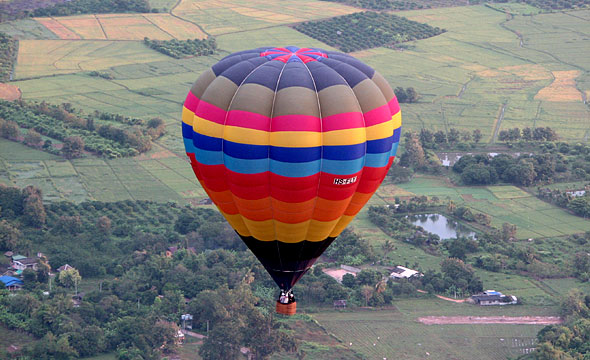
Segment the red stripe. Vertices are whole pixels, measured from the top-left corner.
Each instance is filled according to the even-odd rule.
[[[190,110],[194,113],[200,100],[191,92],[189,91],[185,100],[184,105],[186,108]]]
[[[322,119],[322,132],[355,128],[364,128],[363,114],[359,112],[351,112],[345,113],[337,114],[326,117]]]
[[[230,110],[225,125],[237,126],[239,127],[252,129],[265,131],[269,131],[270,127],[270,118],[266,116],[259,114],[241,110]]]
[[[200,100],[196,109],[195,114],[196,115],[202,118],[222,125],[224,124],[227,112],[224,110],[214,105],[208,103],[202,100]]]
[[[365,125],[367,127],[383,123],[389,121],[392,117],[392,113],[390,112],[390,108],[388,104],[379,107],[365,113],[364,112]]]
[[[389,101],[388,105],[390,109],[392,115],[394,115],[400,111],[400,107],[396,97],[394,96],[392,100]]]
[[[271,131],[308,131],[321,132],[321,123],[319,118],[317,117],[305,115],[284,115],[272,118]]]
[[[361,180],[361,175],[363,174],[363,170],[362,170],[354,174],[344,176],[325,173],[321,173],[320,186],[318,190],[318,196],[325,199],[330,200],[343,200],[353,195],[359,185],[359,180]],[[334,179],[338,178],[347,179],[354,178],[356,175],[357,181],[353,183],[345,185],[334,185]]]

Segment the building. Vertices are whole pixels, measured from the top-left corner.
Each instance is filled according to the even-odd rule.
[[[487,290],[482,293],[471,296],[469,302],[479,305],[483,306],[498,305],[504,305],[517,304],[518,300],[516,296],[510,295],[505,295],[500,292],[493,290]]]
[[[38,259],[32,258],[28,258],[24,257],[17,260],[15,260],[16,256],[13,259],[12,263],[12,267],[16,270],[24,271],[25,269],[30,268],[37,271],[37,267]]]
[[[396,266],[392,271],[390,275],[390,277],[397,279],[405,278],[407,279],[416,276],[422,276],[424,275],[419,272],[402,266]]]
[[[67,271],[68,270],[75,269],[75,268],[66,263],[65,265],[60,266],[57,270],[57,272]]]
[[[346,308],[346,300],[335,300],[333,303],[334,308]]]
[[[0,282],[2,282],[7,290],[12,291],[20,290],[24,283],[23,281],[17,278],[9,276],[0,276]]]

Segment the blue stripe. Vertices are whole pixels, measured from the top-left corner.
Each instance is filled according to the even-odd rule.
[[[393,142],[399,142],[401,133],[401,125],[400,127],[394,130],[393,137]]]
[[[304,177],[313,175],[318,173],[321,169],[322,163],[320,160],[308,162],[293,163],[270,160],[270,169],[272,173],[282,176],[289,177]]]
[[[235,172],[242,174],[253,174],[265,172],[269,171],[269,162],[267,158],[263,159],[245,159],[235,158],[224,153],[223,158],[223,162],[228,169]]]
[[[365,166],[370,167],[378,168],[386,166],[389,161],[390,155],[390,151],[378,154],[367,154],[366,158],[366,162]]]
[[[391,150],[391,146],[393,142],[393,136],[385,138],[382,139],[374,140],[367,141],[367,153],[372,153],[377,154],[381,153],[388,152]]]
[[[182,123],[182,136],[185,138],[191,139],[193,136],[193,131],[194,133],[192,126],[189,125],[183,122]]]
[[[210,165],[216,165],[223,164],[223,159],[222,152],[218,151],[211,151],[195,148],[195,156],[196,160],[203,164]]]
[[[328,160],[324,159],[322,162],[322,172],[324,172],[336,175],[350,175],[359,172],[363,167],[365,163],[365,157],[353,160]]]
[[[195,147],[201,149],[211,151],[221,151],[222,147],[222,139],[205,135],[193,131],[192,139],[193,137],[193,143]]]
[[[223,150],[224,154],[228,155],[234,158],[241,159],[268,159],[269,151],[269,146],[265,145],[255,145],[238,143],[225,140],[223,140]]]
[[[192,139],[183,138],[184,145],[185,147],[185,151],[188,153],[195,153],[196,150],[193,144]]]
[[[396,143],[392,144],[392,150],[391,148],[390,156],[395,156],[398,148],[399,142],[394,142]]]
[[[366,146],[365,143],[351,145],[329,146],[323,146],[323,159],[334,160],[351,160],[358,159],[364,156]]]
[[[320,159],[322,154],[321,147],[296,148],[278,147],[272,146],[270,149],[270,159],[283,162],[298,163],[315,161]]]

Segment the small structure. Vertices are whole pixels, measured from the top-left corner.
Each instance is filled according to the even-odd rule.
[[[346,308],[346,300],[342,300],[344,299],[340,300],[335,300],[333,303],[334,308],[336,308],[341,309]]]
[[[2,282],[7,290],[12,291],[20,290],[24,284],[25,283],[21,280],[17,278],[9,276],[1,276],[0,278],[0,282]]]
[[[167,248],[165,255],[167,257],[171,257],[178,251],[178,247],[176,246],[172,246]]]
[[[396,266],[392,271],[390,275],[390,277],[397,279],[405,278],[407,279],[416,276],[420,277],[424,275],[415,270],[411,269],[401,266]]]
[[[14,258],[13,256],[12,266],[15,270],[19,270],[23,271],[28,268],[30,268],[34,270],[37,270],[37,266],[38,260],[39,259],[22,257],[17,260],[15,260],[16,256]]]
[[[356,277],[356,276],[361,270],[361,269],[354,267],[346,265],[341,265],[340,269],[334,268],[328,268],[322,269],[323,272],[329,276],[335,279],[338,283],[342,283],[342,279],[344,275],[349,274],[350,274]]]
[[[181,315],[181,326],[183,330],[192,330],[192,327],[193,315],[189,314],[185,314]]]
[[[180,329],[177,332],[176,336],[175,334],[175,343],[176,345],[180,345],[184,344],[185,340],[185,335]]]
[[[500,292],[493,290],[487,290],[480,294],[471,295],[469,302],[483,306],[498,305],[504,305],[517,304],[518,300],[516,296],[510,295],[505,295]]]
[[[75,268],[66,263],[65,265],[60,266],[57,270],[58,273],[63,271],[72,270],[70,269],[75,269]]]
[[[73,296],[72,295],[72,299],[73,307],[80,307],[81,304],[84,296],[85,294],[83,293],[79,293]]]
[[[11,251],[6,251],[4,254],[5,257],[12,258],[12,256],[15,254]]]

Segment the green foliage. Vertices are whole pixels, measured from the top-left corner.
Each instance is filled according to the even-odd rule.
[[[129,12],[144,13],[152,11],[147,0],[72,0],[63,3],[57,4],[53,6],[37,9],[32,12],[32,16],[36,17],[53,16],[66,16],[79,14],[108,13],[127,13]]]
[[[580,8],[586,8],[590,6],[590,0],[570,0],[566,1],[556,0],[517,0],[517,2],[525,3],[535,7],[550,11],[563,10],[573,9]]]
[[[197,39],[179,40],[175,39],[169,40],[150,40],[148,37],[144,38],[144,43],[151,48],[164,54],[177,59],[192,56],[202,56],[211,55],[215,53],[217,46],[215,39],[211,37],[207,39]]]
[[[10,80],[10,76],[12,72],[14,63],[16,56],[17,46],[18,42],[11,37],[1,32],[0,33],[0,82],[6,82]]]
[[[433,27],[390,14],[366,11],[332,18],[327,20],[306,22],[293,27],[297,30],[313,38],[346,52],[350,52],[377,47],[384,46],[436,36],[444,32],[445,30]]]
[[[111,158],[133,156],[151,149],[151,141],[163,135],[165,131],[163,122],[155,128],[144,124],[143,120],[105,113],[95,112],[85,117],[68,103],[57,106],[44,103],[27,103],[23,101],[11,102],[0,100],[0,118],[6,119],[5,123],[13,122],[24,128],[33,129],[37,132],[53,139],[65,142],[63,153],[65,157],[80,157],[82,148],[96,154]],[[49,151],[54,148],[51,146],[43,146],[43,150]],[[118,126],[114,126],[105,121],[122,123]],[[3,130],[3,135],[9,134]]]
[[[373,247],[364,239],[352,230],[346,228],[341,234],[336,241],[332,243],[324,253],[325,256],[336,261],[351,265],[359,265],[368,261],[374,260],[375,256]],[[356,260],[354,264],[353,264],[348,260]]]
[[[383,0],[323,0],[326,1],[331,1],[341,3],[348,5],[367,9],[376,10],[408,10],[426,8],[431,7],[427,5],[425,6],[412,1]]]

